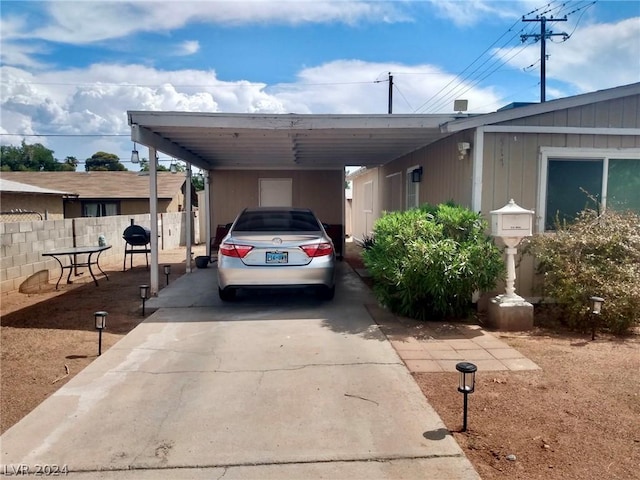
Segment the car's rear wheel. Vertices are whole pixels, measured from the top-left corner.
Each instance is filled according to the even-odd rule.
[[[318,298],[322,299],[323,300],[331,300],[334,298],[335,294],[335,285],[331,287],[322,286],[317,292]]]
[[[236,290],[237,289],[228,287],[223,290],[223,289],[219,288],[219,296],[222,301],[232,301],[235,299],[236,295]]]

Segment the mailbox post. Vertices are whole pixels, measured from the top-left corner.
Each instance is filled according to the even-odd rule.
[[[533,327],[533,306],[515,293],[515,256],[517,252],[517,247],[524,238],[532,235],[532,228],[534,211],[525,209],[519,206],[512,199],[503,208],[491,211],[492,236],[500,238],[505,245],[506,261],[507,267],[506,290],[505,294],[499,295],[491,300],[489,307],[489,321],[497,328],[505,330],[527,330]]]

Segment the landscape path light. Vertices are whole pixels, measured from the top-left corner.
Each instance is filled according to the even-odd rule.
[[[101,354],[102,335],[102,331],[106,328],[106,316],[109,314],[105,311],[99,311],[94,313],[95,327],[99,333],[98,352],[98,356],[102,355]]]
[[[604,299],[596,296],[590,297],[591,305],[591,317],[592,335],[592,340],[595,340],[596,327],[599,322],[599,320],[601,313],[602,304],[604,303]]]
[[[166,285],[170,284],[169,283],[169,276],[171,272],[171,265],[164,265],[164,273],[166,277]]]
[[[456,365],[456,370],[460,373],[458,391],[464,394],[463,415],[463,424],[462,431],[466,431],[467,429],[468,394],[473,393],[475,389],[475,376],[477,369],[476,365],[468,362],[461,362]]]
[[[142,300],[142,316],[145,316],[145,303],[146,301],[149,297],[150,286],[148,285],[140,285],[140,296]]]

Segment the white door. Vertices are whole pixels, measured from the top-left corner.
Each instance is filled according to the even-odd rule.
[[[288,207],[292,206],[292,178],[269,178],[267,179],[259,179],[259,186],[260,192],[259,199],[260,201],[259,206],[274,207],[279,206]]]

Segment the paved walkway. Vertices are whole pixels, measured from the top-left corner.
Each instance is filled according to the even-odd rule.
[[[475,324],[440,322],[417,322],[407,319],[400,319],[377,305],[367,305],[368,310],[409,370],[414,373],[456,371],[455,366],[458,362],[467,361],[475,364],[479,371],[519,371],[540,369],[535,363],[498,338],[498,333],[490,332]]]

